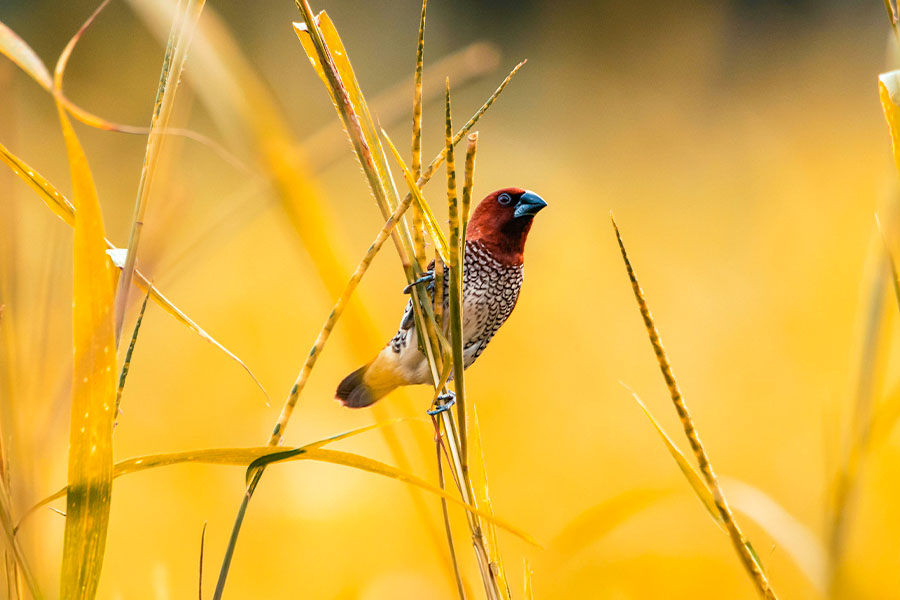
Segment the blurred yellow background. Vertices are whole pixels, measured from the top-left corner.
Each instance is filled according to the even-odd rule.
[[[462,124],[522,57],[529,61],[480,124],[475,197],[509,185],[532,189],[549,201],[529,236],[524,290],[513,316],[467,376],[469,395],[477,403],[494,510],[548,546],[543,552],[501,532],[501,544],[515,597],[522,598],[523,556],[532,564],[537,598],[753,598],[757,595],[726,537],[711,520],[620,380],[635,389],[680,447],[688,449],[636,309],[607,215],[614,211],[690,409],[719,476],[762,489],[825,544],[826,510],[854,400],[867,289],[863,269],[873,237],[875,212],[895,188],[889,139],[877,96],[876,75],[888,68],[889,26],[881,2],[768,2],[629,3],[625,2],[438,2],[429,4],[426,65],[474,42],[489,42],[499,55],[494,70],[455,89],[454,118]],[[217,139],[251,168],[248,174],[194,141],[170,138],[147,217],[138,265],[171,300],[250,366],[272,396],[272,407],[236,364],[151,304],[144,319],[114,439],[116,460],[170,450],[263,445],[333,299],[243,142],[193,84],[202,66],[190,54],[173,122]],[[249,509],[226,590],[229,598],[455,598],[442,536],[435,545],[404,484],[342,467],[303,462],[270,467]],[[71,335],[71,232],[6,168],[0,170],[4,384],[0,401],[17,515],[66,481]],[[201,527],[208,521],[204,586],[208,598],[243,490],[243,468],[178,465],[117,479],[99,597],[164,599],[196,596]],[[205,10],[222,18],[285,115],[295,139],[336,140],[342,154],[326,162],[307,144],[313,185],[335,227],[324,234],[348,274],[383,222],[326,95],[289,25],[300,17],[291,2],[214,1]],[[79,42],[66,73],[66,94],[80,105],[117,123],[148,124],[164,48],[127,1],[115,0]],[[836,598],[898,598],[900,440],[894,434],[867,454],[848,514],[848,536]],[[356,2],[314,2],[333,16],[369,100],[412,78],[420,4],[414,1]],[[0,141],[66,192],[71,188],[53,99],[4,58],[0,63]],[[338,380],[376,351],[341,322],[311,377],[284,441],[291,447],[372,422],[372,411],[344,409],[331,399]],[[94,170],[109,239],[126,246],[146,138],[76,127]],[[95,3],[4,0],[0,17],[51,65]],[[390,245],[377,258],[352,302],[372,314],[385,341],[394,333],[404,304],[402,271]],[[654,490],[666,492],[572,555],[555,552],[552,540],[585,510],[616,498]],[[782,599],[822,597],[780,543],[739,511],[738,516]],[[56,594],[64,519],[45,509],[23,525],[20,536],[45,591]],[[412,472],[436,482],[433,452],[420,457],[415,439],[429,441],[433,432],[423,418],[431,393],[423,386],[384,399],[412,398],[414,422],[393,426],[412,457]],[[408,145],[411,94],[374,110],[401,116],[382,123],[398,145]],[[433,100],[425,106],[424,154],[429,160],[443,145],[442,105]],[[380,433],[373,432],[335,446],[395,464]],[[482,594],[458,513],[457,547],[475,597]],[[425,191],[433,205],[442,206],[443,171]],[[896,384],[900,370],[890,361],[876,399]],[[436,531],[443,536],[438,500],[425,495]],[[440,88],[444,74],[427,71],[426,87]],[[125,332],[130,332],[140,298],[134,293]]]

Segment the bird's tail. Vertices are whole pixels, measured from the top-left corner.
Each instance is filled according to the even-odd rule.
[[[344,406],[352,408],[360,408],[369,406],[374,403],[377,399],[370,388],[364,382],[364,375],[369,365],[365,365],[357,369],[344,378],[338,386],[336,391],[335,398],[341,402]]]
[[[395,385],[374,387],[366,383],[366,376],[373,363],[369,363],[357,369],[344,378],[338,386],[334,397],[346,407],[353,408],[361,408],[370,406],[394,389]]]

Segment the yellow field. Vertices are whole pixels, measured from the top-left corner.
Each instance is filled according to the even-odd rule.
[[[878,93],[877,74],[897,67],[896,47],[883,6],[874,0],[861,4],[691,3],[687,6],[616,3],[430,3],[425,38],[424,163],[444,148],[443,77],[451,75],[454,123],[460,127],[522,58],[529,60],[474,129],[479,131],[474,199],[507,185],[536,190],[550,205],[535,220],[526,252],[525,283],[516,311],[466,377],[468,407],[477,406],[492,505],[496,515],[535,537],[540,549],[500,529],[499,544],[513,598],[524,598],[525,562],[533,569],[533,598],[754,598],[759,596],[725,532],[711,518],[624,384],[635,391],[692,464],[697,467],[644,330],[608,217],[613,211],[693,420],[728,500],[779,598],[898,599],[900,441],[894,427],[900,401],[900,362],[892,351],[898,305],[876,211],[889,248],[900,257],[896,171]],[[301,16],[291,2],[247,3],[221,0],[204,6],[168,126],[203,133],[221,148],[167,135],[151,187],[137,265],[170,301],[247,364],[271,396],[271,405],[244,369],[150,301],[143,319],[112,440],[114,460],[194,449],[264,446],[333,302],[384,222],[324,88],[291,27]],[[376,474],[309,460],[268,466],[246,514],[224,595],[228,598],[448,599],[457,597],[438,497]],[[0,165],[0,424],[14,518],[67,483],[72,374],[73,233],[12,170]],[[245,486],[243,467],[187,464],[131,474],[115,481],[98,598],[197,598],[201,532],[205,525],[203,597],[210,599]],[[393,393],[374,409],[348,410],[332,400],[336,384],[392,337],[405,302],[406,279],[390,240],[362,280],[309,378],[281,445],[295,447],[390,417],[412,418],[335,444],[333,448],[377,459],[437,484],[429,388],[422,386]],[[148,125],[170,25],[149,0],[112,1],[79,40],[65,72],[65,94],[73,103],[112,122]],[[384,127],[408,163],[419,3],[321,2],[337,26],[378,126]],[[73,186],[53,96],[0,56],[0,143],[69,196]],[[99,130],[74,122],[91,166],[109,241],[127,247],[147,137]],[[33,48],[49,69],[96,4],[14,0],[0,4],[0,20]],[[46,598],[59,597],[65,519],[45,507],[27,519],[16,536]],[[454,538],[468,598],[484,598],[463,510],[451,505]],[[442,167],[423,193],[447,229],[446,180]],[[122,338],[127,347],[144,293],[132,286]],[[395,433],[410,464],[399,464],[383,432]],[[470,62],[436,63],[477,42]],[[846,454],[861,430],[866,440],[855,467]],[[840,473],[846,473],[846,502],[833,511]],[[385,148],[401,197],[407,190],[400,168]],[[461,183],[466,142],[455,155]],[[831,544],[836,518],[846,535]],[[0,568],[4,591],[11,571]]]

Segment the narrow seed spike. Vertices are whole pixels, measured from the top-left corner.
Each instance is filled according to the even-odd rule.
[[[757,556],[739,527],[725,498],[685,403],[667,357],[648,306],[625,248],[623,240],[612,213],[610,218],[631,285],[647,332],[661,371],[677,413],[706,483],[709,487],[732,543],[745,568],[751,576],[759,592],[768,600],[777,600],[777,596],[770,585]]]
[[[427,0],[423,0],[418,38],[415,75],[413,110],[412,154],[411,169],[417,181],[421,174],[422,150],[422,139],[423,71],[424,41]],[[418,206],[412,206],[412,220],[414,249],[420,269],[424,269],[425,251],[424,218]]]

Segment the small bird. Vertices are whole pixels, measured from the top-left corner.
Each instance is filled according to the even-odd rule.
[[[523,250],[535,215],[548,204],[533,192],[517,188],[506,188],[486,196],[474,210],[466,230],[462,293],[463,313],[463,346],[464,368],[468,368],[482,353],[493,336],[510,315],[517,301],[523,280]],[[433,383],[426,358],[418,346],[411,298],[402,317],[398,332],[373,360],[345,377],[337,388],[336,397],[345,407],[358,408],[369,406],[399,386]],[[420,282],[431,280],[426,289],[434,303],[434,261]],[[449,265],[444,272],[444,315],[449,315]],[[445,331],[449,319],[445,318]]]

